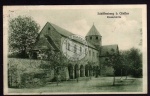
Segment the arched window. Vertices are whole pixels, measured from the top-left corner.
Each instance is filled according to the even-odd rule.
[[[91,56],[91,50],[89,50],[89,56]]]
[[[80,45],[80,54],[82,51],[82,47]]]
[[[67,48],[70,52],[70,43],[68,43],[68,48]]]
[[[74,45],[74,53],[78,52],[77,51],[77,47],[78,46]]]
[[[93,51],[93,56],[94,58],[95,54]]]

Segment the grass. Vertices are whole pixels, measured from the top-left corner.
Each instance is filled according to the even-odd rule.
[[[64,93],[68,92],[71,93],[80,92],[84,93],[84,92],[88,93],[95,92],[142,92],[142,78],[131,78],[131,77],[126,80],[124,79],[120,80],[120,77],[116,77],[116,85],[114,86],[112,85],[113,81],[113,77],[101,77],[97,78],[93,77],[91,79],[88,77],[79,78],[79,79],[78,83],[76,80],[64,81],[58,84],[58,87],[56,83],[48,83],[46,86],[38,88],[25,88],[21,89],[9,88],[9,93],[54,93],[59,92]]]

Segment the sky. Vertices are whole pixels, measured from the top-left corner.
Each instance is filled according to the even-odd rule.
[[[139,46],[140,39],[142,38],[140,31],[142,27],[142,10],[139,8],[122,8],[118,9],[108,8],[101,8],[93,9],[89,7],[89,8],[84,9],[84,8],[71,9],[67,8],[63,9],[52,9],[50,8],[45,10],[43,9],[34,10],[34,9],[31,10],[23,8],[25,9],[23,10],[18,9],[12,10],[10,9],[9,13],[9,17],[12,18],[14,18],[20,15],[23,16],[29,16],[33,18],[40,26],[40,30],[43,28],[47,21],[55,24],[75,34],[85,37],[88,32],[92,26],[94,24],[97,29],[101,35],[102,37],[102,45],[105,45],[118,44],[120,50],[127,50],[133,47],[140,49],[141,49],[141,46]],[[108,12],[113,13],[126,12],[130,14],[128,15],[121,15],[121,18],[107,18],[107,15],[97,15],[98,12]]]

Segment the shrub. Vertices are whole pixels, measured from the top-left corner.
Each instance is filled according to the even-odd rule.
[[[21,87],[24,88],[26,87],[27,88],[37,87],[44,86],[46,82],[45,81],[44,75],[45,77],[44,73],[24,73],[23,75],[22,73],[21,80]]]

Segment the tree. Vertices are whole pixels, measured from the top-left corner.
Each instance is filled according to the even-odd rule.
[[[54,80],[56,80],[58,86],[58,82],[59,83],[61,78],[60,77],[60,72],[61,68],[62,68],[66,67],[66,63],[65,59],[66,59],[63,55],[62,57],[62,53],[58,50],[54,50],[48,49],[50,50],[42,50],[45,51],[44,56],[41,58],[44,58],[40,60],[44,60],[50,63],[41,63],[40,69],[41,68],[45,70],[45,74],[47,70],[54,69]]]
[[[108,57],[106,57],[105,62],[104,62],[106,66],[113,67],[114,69],[113,75],[114,73],[113,85],[115,85],[115,73],[116,69],[120,68],[121,60],[119,54],[115,53],[114,50],[110,50],[112,51],[112,54],[111,54],[107,52]]]
[[[121,51],[120,54],[122,64],[122,68],[124,72],[125,70],[126,80],[127,78],[127,77],[129,73],[128,71],[130,70],[131,66],[131,64],[129,60],[129,55],[130,51],[128,50],[124,51]]]
[[[142,76],[142,52],[141,54],[140,50],[133,48],[131,48],[130,51],[129,56],[129,60],[131,64],[131,75],[135,77],[139,77]]]
[[[123,68],[125,72],[126,78],[127,80],[127,77],[129,74],[135,77],[142,76],[142,53],[140,52],[141,51],[135,48],[131,48],[130,50],[125,50],[120,52],[120,56],[122,65],[122,69]]]
[[[38,34],[40,27],[31,17],[23,16],[19,16],[15,18],[14,18],[9,21],[9,42],[8,40],[9,44],[9,52],[13,53],[17,53],[17,56],[18,54],[20,58],[23,58],[28,57],[28,51],[30,51],[32,47],[36,40],[36,38]]]

